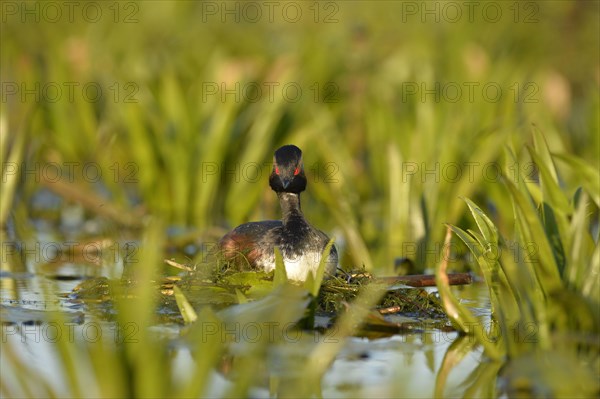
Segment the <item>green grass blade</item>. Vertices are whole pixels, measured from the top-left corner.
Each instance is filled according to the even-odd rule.
[[[581,292],[585,297],[592,299],[597,311],[600,304],[600,265],[600,244],[596,243],[594,250],[591,256],[591,260],[585,274],[585,278],[582,285]]]
[[[21,175],[20,171],[24,164],[22,162],[26,139],[25,131],[17,133],[11,149],[7,150],[8,144],[7,142],[9,135],[4,125],[1,133],[2,137],[1,142],[2,146],[0,153],[2,156],[2,190],[0,200],[0,225],[5,227],[8,214],[13,205],[13,199]],[[0,124],[4,124],[0,119]],[[7,159],[4,159],[6,153]]]
[[[486,242],[493,244],[498,244],[498,233],[496,228],[492,221],[488,217],[477,205],[468,198],[464,198],[464,200],[467,204],[472,215],[484,238]]]
[[[449,228],[460,238],[475,257],[480,267],[488,288],[493,286],[493,281],[492,277],[493,271],[490,265],[490,260],[487,256],[489,253],[483,244],[472,235],[456,226],[448,225]],[[491,308],[494,309],[495,305]]]
[[[550,169],[541,156],[535,150],[528,146],[527,148],[540,173],[540,183],[544,200],[550,204],[555,210],[559,211],[565,215],[569,215],[572,213],[572,209],[565,195],[563,190],[559,187],[556,172],[553,168],[553,163]]]
[[[196,321],[198,317],[195,311],[179,287],[175,286],[173,288],[173,294],[176,300],[177,305],[184,320],[184,324],[189,324]]]
[[[581,185],[583,186],[597,206],[600,207],[600,172],[590,164],[573,155],[567,154],[554,154],[554,157],[566,163],[570,167],[574,174],[575,178],[579,180]]]
[[[478,343],[482,345],[487,356],[494,360],[498,360],[502,358],[503,354],[501,349],[491,342],[484,332],[482,324],[479,320],[462,305],[459,302],[454,296],[451,291],[446,270],[450,256],[450,245],[452,230],[448,227],[444,246],[445,252],[435,272],[436,281],[442,304],[448,316],[460,330],[467,334],[474,336]]]
[[[530,154],[535,153],[537,159],[534,159],[538,167],[543,167],[546,171],[546,181],[550,180],[557,184],[559,183],[558,174],[547,143],[546,139],[540,130],[534,125],[532,131],[535,151],[528,147]]]
[[[530,191],[525,183],[527,179],[521,172],[520,163],[513,151],[509,147],[505,147],[505,153],[504,151],[505,161],[505,171],[504,175],[508,176],[508,180],[517,186],[519,190],[523,193],[529,193],[524,198],[530,202],[531,206],[535,206],[531,197],[533,195]],[[516,164],[516,170],[514,169]]]
[[[196,357],[194,364],[194,370],[184,384],[177,386],[178,395],[174,395],[182,398],[201,397],[206,394],[204,391],[209,384],[208,383],[215,366],[218,362],[225,348],[225,343],[223,329],[223,321],[214,312],[209,306],[202,308],[199,312],[197,321],[191,325],[189,332],[184,338],[191,343],[195,353],[201,355]]]
[[[308,273],[307,279],[304,284],[305,289],[311,293],[315,297],[317,297],[322,282],[324,277],[326,264],[332,247],[334,243],[333,237],[328,243],[323,251],[316,273]]]
[[[580,196],[579,200],[577,204],[569,227],[568,234],[572,238],[571,245],[567,250],[568,261],[564,273],[564,278],[569,286],[573,287],[576,291],[581,291],[584,282],[588,277],[585,273],[587,259],[592,259],[593,249],[595,245],[591,236],[588,231],[589,223],[587,218],[588,208],[588,195],[584,192]]]
[[[274,247],[275,265],[274,277],[273,282],[273,288],[275,288],[285,284],[288,282],[287,273],[284,261],[280,250],[278,247]]]
[[[536,255],[534,272],[539,281],[540,287],[543,291],[547,293],[560,288],[562,284],[553,252],[542,225],[536,210],[523,192],[521,192],[511,181],[507,180],[505,182],[508,189],[514,202],[515,212],[515,217],[521,237],[520,241],[522,244],[535,243],[537,251]]]

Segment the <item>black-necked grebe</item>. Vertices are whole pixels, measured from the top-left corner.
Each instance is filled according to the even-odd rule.
[[[219,243],[224,259],[228,262],[240,265],[246,264],[255,269],[261,269],[268,272],[275,269],[274,247],[278,247],[282,254],[288,279],[300,281],[306,280],[308,273],[315,272],[318,267],[322,254],[329,240],[326,234],[310,225],[305,219],[300,206],[300,193],[305,190],[307,181],[303,168],[302,151],[294,145],[286,145],[275,151],[273,169],[269,179],[270,188],[277,193],[282,211],[282,221],[272,220],[246,223],[237,227],[225,235]],[[333,274],[337,268],[338,258],[336,247],[332,246],[326,265],[326,274]]]

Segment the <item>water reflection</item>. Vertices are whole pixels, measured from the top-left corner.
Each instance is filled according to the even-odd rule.
[[[343,349],[334,360],[319,385],[314,387],[314,393],[329,397],[412,397],[461,396],[467,393],[477,396],[492,392],[498,370],[495,364],[481,363],[481,354],[470,339],[459,336],[456,332],[442,331],[424,326],[414,332],[377,339],[349,338]],[[60,384],[68,384],[61,375],[62,359],[56,337],[56,329],[40,316],[39,323],[27,323],[9,318],[4,320],[2,337],[4,350],[0,356],[2,364],[11,364],[16,359],[25,364],[32,365],[44,381],[50,382],[57,394],[68,389]],[[284,389],[292,381],[304,378],[294,370],[301,370],[307,353],[326,337],[315,332],[302,331],[299,339],[285,339],[270,343],[263,364],[251,365],[263,376],[252,383],[252,396],[267,397],[273,392],[279,392],[280,396],[294,395]],[[51,310],[71,314],[82,311],[83,307],[68,301],[64,294],[71,292],[80,281],[50,278],[39,274],[22,274],[2,273],[0,280],[2,305],[17,306],[24,309]],[[117,341],[114,333],[125,331],[113,322],[101,321],[87,311],[82,321],[68,320],[61,333],[69,333],[67,342],[82,359],[81,372],[88,374],[83,378],[93,381],[93,371],[86,366],[85,345],[101,341],[114,346]],[[179,336],[181,325],[156,325],[153,331],[167,347],[171,347],[171,358],[177,370],[191,370],[195,357],[189,346],[181,343]],[[229,353],[214,372],[207,393],[222,396],[229,393],[235,363],[243,360],[241,349],[248,350],[247,343],[242,341],[229,346]],[[489,303],[484,286],[461,287],[459,294],[484,320],[489,320]],[[75,275],[83,270],[75,264],[63,264],[56,275]],[[185,372],[180,371],[177,378],[185,378]],[[89,392],[95,392],[92,383]]]

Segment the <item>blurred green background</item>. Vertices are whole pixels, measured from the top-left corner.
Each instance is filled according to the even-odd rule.
[[[83,204],[86,217],[99,219],[101,228],[95,235],[118,236],[137,229],[147,214],[163,220],[171,227],[169,239],[175,247],[214,241],[228,229],[245,221],[279,217],[278,204],[267,183],[272,153],[281,144],[294,143],[302,148],[310,185],[303,197],[303,210],[313,224],[335,236],[345,268],[363,265],[382,274],[392,273],[395,258],[408,257],[422,270],[433,267],[439,255],[446,223],[470,226],[462,196],[478,201],[508,237],[513,228],[500,215],[512,215],[511,204],[501,183],[503,149],[506,145],[522,155],[512,168],[535,181],[538,176],[522,146],[530,142],[533,125],[545,135],[552,152],[573,154],[598,167],[599,157],[599,2],[595,1],[493,2],[403,2],[399,1],[305,2],[7,2],[2,3],[1,45],[2,97],[0,112],[3,171],[2,224],[5,237],[25,239],[33,230],[39,217],[65,231],[65,205]],[[560,175],[569,198],[580,184],[577,172]],[[49,188],[56,196],[43,196]]]

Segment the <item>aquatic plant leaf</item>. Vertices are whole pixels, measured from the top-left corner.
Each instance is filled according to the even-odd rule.
[[[574,173],[575,178],[580,180],[581,184],[585,189],[597,206],[600,207],[600,172],[590,164],[576,156],[568,154],[553,154],[554,157],[565,162],[570,167]]]
[[[553,252],[546,235],[536,210],[532,204],[520,190],[510,181],[506,179],[505,184],[509,191],[514,205],[515,214],[515,218],[520,236],[520,241],[523,246],[529,243],[535,243],[537,252],[537,257],[533,260],[536,267],[532,268],[539,281],[540,289],[544,292],[552,291],[562,286],[562,284]]]
[[[498,233],[496,228],[492,221],[488,217],[474,202],[467,198],[462,198],[467,204],[470,211],[486,242],[493,244],[497,244],[498,240]]]
[[[185,291],[186,297],[196,308],[200,305],[218,305],[222,306],[236,304],[237,300],[235,293],[232,289],[211,285],[200,285],[196,286],[191,286],[185,287]]]
[[[600,282],[598,276],[600,276],[600,243],[596,243],[594,250],[592,254],[590,263],[586,271],[586,277],[582,285],[581,291],[584,296],[593,299],[596,308],[600,307]]]
[[[19,173],[8,173],[8,165],[17,165],[21,164],[27,136],[24,131],[16,134],[15,142],[9,152],[7,140],[11,135],[6,132],[2,132],[0,140],[0,154],[2,165],[2,188],[0,196],[0,225],[5,227],[9,210],[13,203],[13,197],[19,181]]]
[[[288,282],[287,274],[285,266],[281,252],[279,248],[275,246],[274,250],[275,258],[275,268],[273,282],[273,288],[275,288],[285,284]]]
[[[599,208],[600,206],[600,172],[595,168],[585,161],[573,155],[567,154],[554,154],[554,157],[563,161],[569,166],[574,173],[575,178],[580,180],[582,186]]]
[[[306,289],[315,297],[317,297],[324,277],[326,264],[332,247],[334,243],[334,237],[328,243],[324,249],[317,269],[315,273],[308,273],[307,279],[304,284],[305,289]]]
[[[458,336],[447,349],[445,353],[439,370],[436,375],[434,397],[440,398],[445,397],[444,390],[449,374],[462,360],[462,359],[472,351],[476,343],[471,339],[469,339],[465,336]]]
[[[227,156],[228,143],[234,130],[232,128],[241,103],[236,101],[228,101],[216,106],[209,102],[206,108],[210,110],[210,116],[204,114],[202,118],[208,119],[204,122],[207,126],[201,141],[197,142],[198,159],[203,160],[200,167],[205,173],[196,173],[198,169],[193,169],[192,176],[194,183],[194,218],[200,228],[210,225],[214,214],[214,205],[219,189],[222,185],[224,173],[207,165],[223,165]]]
[[[593,259],[593,254],[595,243],[588,230],[589,226],[588,213],[588,196],[586,192],[581,189],[581,195],[575,196],[579,199],[574,199],[575,205],[575,210],[571,220],[567,234],[572,238],[570,247],[566,248],[568,260],[564,271],[563,276],[569,286],[573,287],[575,291],[580,292],[585,282],[591,274],[586,271],[588,260]]]
[[[198,317],[195,311],[179,287],[175,286],[173,288],[173,293],[176,300],[177,305],[183,318],[185,324],[189,324],[195,322]]]
[[[470,235],[455,225],[447,225],[467,246],[476,259],[479,265],[488,288],[491,302],[492,315],[495,319],[502,320],[509,320],[513,321],[518,320],[519,313],[514,300],[511,288],[505,275],[505,271],[500,266],[499,260],[501,253],[497,242],[494,244],[485,242],[482,235],[475,232],[469,231]],[[506,323],[499,325],[504,331]],[[477,240],[473,239],[475,236]]]
[[[187,398],[196,397],[202,397],[205,393],[206,388],[214,370],[215,366],[219,361],[225,348],[226,341],[223,339],[224,335],[222,330],[223,326],[223,322],[209,306],[203,306],[198,313],[198,320],[190,326],[183,338],[190,343],[194,353],[199,354],[193,363],[194,370],[191,371],[191,376],[175,386],[176,393],[171,396],[176,397]]]
[[[555,208],[554,208],[545,202],[540,205],[540,211],[544,230],[548,239],[549,245],[551,246],[554,258],[560,275],[563,275],[567,260],[564,246],[570,246],[571,237],[569,237],[567,233],[568,229],[568,220],[566,215],[555,211]]]
[[[238,300],[238,304],[241,304],[248,303],[249,300],[248,299],[240,290],[236,288],[235,290],[236,296]]]
[[[534,153],[536,158],[534,160],[539,168],[543,167],[547,173],[546,178],[558,185],[559,181],[558,178],[558,174],[550,152],[546,138],[540,130],[535,126],[533,126],[532,133],[535,151],[528,146],[528,149],[530,154]]]
[[[521,170],[518,166],[516,170],[510,169],[515,167],[515,165],[519,165],[519,161],[513,151],[507,145],[504,152],[505,160],[505,176],[510,177],[504,181],[509,181],[516,185],[521,193],[527,193],[525,199],[532,205],[530,206],[535,206],[532,199],[532,194],[526,184],[526,178],[522,175]]]
[[[238,329],[243,326],[254,323],[276,323],[280,328],[287,324],[296,322],[301,319],[310,300],[308,292],[295,284],[287,283],[277,287],[270,294],[263,298],[258,300],[242,304],[230,306],[216,314],[227,324],[238,325]]]
[[[458,301],[451,292],[446,270],[450,253],[450,244],[452,233],[452,229],[448,227],[444,246],[445,252],[436,270],[436,281],[440,297],[445,310],[449,317],[458,327],[462,331],[467,334],[474,336],[478,343],[482,345],[487,356],[494,360],[500,359],[503,355],[501,348],[497,347],[485,334],[483,330],[484,328],[479,320],[462,305]]]
[[[515,358],[511,359],[503,368],[500,375],[500,391],[510,397],[554,397],[559,398],[582,397],[596,397],[600,389],[600,384],[596,375],[570,352],[557,349],[545,351],[528,351]]]
[[[488,287],[492,290],[496,290],[499,283],[504,289],[508,287],[505,276],[500,266],[499,261],[502,250],[498,241],[499,238],[497,228],[485,213],[473,202],[467,198],[463,200],[466,200],[472,215],[480,229],[480,233],[474,231],[468,230],[468,234],[456,226],[450,225],[449,226],[467,246],[476,258],[481,268]],[[494,298],[499,301],[499,293],[491,290],[490,295],[492,299],[492,310],[497,308],[494,304]],[[477,241],[472,240],[473,236]]]
[[[466,387],[464,397],[467,398],[494,398],[498,397],[497,390],[497,380],[499,372],[504,364],[504,362],[486,362],[482,361],[469,375],[461,384]]]
[[[251,285],[260,284],[263,282],[267,281],[271,284],[271,274],[263,271],[243,271],[223,276],[222,281],[228,284],[233,285]]]
[[[559,186],[557,176],[552,164],[552,169],[550,170],[539,154],[535,150],[528,146],[526,147],[532,159],[535,163],[539,171],[540,177],[540,183],[542,190],[543,199],[551,205],[554,210],[559,211],[566,215],[570,215],[573,211],[563,191]],[[548,162],[552,163],[551,160]]]
[[[568,218],[572,215],[573,211],[572,207],[563,191],[559,186],[558,177],[546,143],[541,133],[538,132],[539,137],[534,137],[536,140],[536,149],[527,147],[529,153],[538,168],[540,175],[540,183],[542,194],[542,200],[540,209],[543,225],[545,231],[560,273],[562,275],[566,264],[565,247],[570,247],[571,236],[567,234],[569,222]]]

